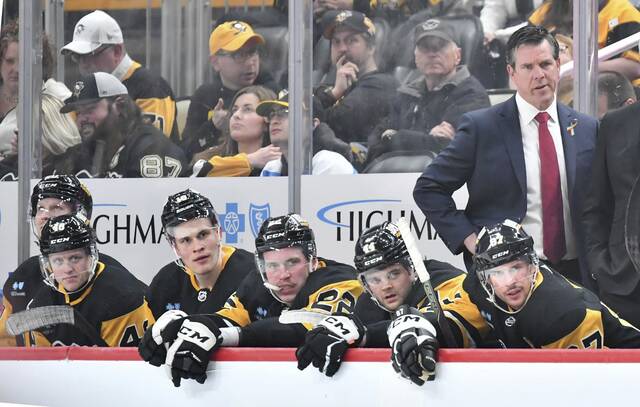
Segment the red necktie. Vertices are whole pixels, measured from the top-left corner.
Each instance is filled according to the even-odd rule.
[[[544,112],[539,112],[534,119],[538,122],[539,144],[539,150],[541,170],[542,219],[543,223],[543,246],[544,254],[551,263],[558,263],[566,252],[563,211],[563,205],[558,162],[553,140],[548,128],[547,123],[550,117],[548,113]]]

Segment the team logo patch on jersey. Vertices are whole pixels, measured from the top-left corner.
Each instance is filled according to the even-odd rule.
[[[208,294],[206,290],[200,290],[198,293],[198,294],[197,298],[199,302],[204,302],[207,300]]]
[[[250,202],[249,212],[250,224],[251,230],[254,236],[257,236],[261,226],[264,221],[270,217],[270,204],[256,205]]]
[[[505,320],[505,324],[507,327],[511,327],[515,325],[516,321],[515,317],[511,316]]]
[[[165,308],[167,309],[165,310],[180,310],[181,308],[181,304],[179,303],[167,303]]]
[[[263,319],[267,317],[268,312],[265,308],[261,307],[258,307],[256,310],[256,319]]]

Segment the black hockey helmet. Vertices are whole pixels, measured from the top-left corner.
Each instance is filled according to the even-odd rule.
[[[533,239],[523,230],[521,225],[511,220],[507,219],[501,223],[491,226],[483,228],[479,234],[476,243],[476,250],[474,258],[474,264],[477,273],[523,257],[528,256],[531,263],[537,262],[537,258],[533,246]]]
[[[74,207],[75,212],[80,212],[87,218],[91,219],[93,202],[92,197],[85,185],[80,182],[76,176],[72,175],[49,175],[40,180],[34,187],[31,196],[30,216],[35,216],[38,204],[42,199],[49,198],[55,198],[71,202]]]
[[[212,226],[218,225],[218,222],[215,210],[209,199],[196,191],[189,189],[185,190],[169,196],[164,206],[161,219],[165,230],[191,220],[201,218],[207,218],[211,220]]]
[[[290,247],[300,247],[306,257],[316,257],[316,247],[314,234],[307,221],[297,214],[291,213],[283,216],[273,217],[264,221],[255,240],[256,254],[260,259],[264,252]]]
[[[354,264],[359,273],[384,265],[396,263],[402,263],[405,265],[410,265],[409,256],[406,246],[398,228],[394,223],[386,221],[381,224],[370,228],[364,231],[356,243],[355,250]]]
[[[75,215],[64,215],[49,219],[43,228],[40,239],[40,250],[43,255],[48,255],[54,253],[81,248],[88,248],[96,245],[96,236],[87,219],[80,213]]]
[[[78,249],[84,249],[91,259],[85,272],[89,274],[86,283],[74,292],[81,290],[93,277],[98,259],[98,253],[96,245],[96,236],[89,223],[88,219],[81,214],[75,214],[73,215],[64,215],[49,219],[43,227],[39,243],[41,254],[39,259],[44,282],[55,290],[61,290],[56,284],[52,265],[49,259],[49,255],[61,252]]]

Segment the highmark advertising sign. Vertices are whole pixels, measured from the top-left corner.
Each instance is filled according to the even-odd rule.
[[[162,266],[175,259],[175,255],[166,241],[161,222],[161,213],[168,196],[186,188],[194,189],[210,198],[217,212],[223,234],[223,243],[253,251],[255,238],[262,222],[268,217],[288,213],[287,178],[215,178],[84,180],[93,196],[94,206],[92,223],[96,231],[100,251],[115,257],[142,280],[148,283]],[[363,230],[387,220],[395,220],[402,216],[407,218],[425,256],[462,266],[462,259],[452,255],[444,245],[433,227],[413,202],[412,191],[418,174],[377,174],[352,176],[304,176],[302,182],[302,214],[310,223],[314,230],[320,256],[352,264],[355,242]],[[6,268],[0,272],[0,278],[16,268],[17,262],[17,198],[2,200],[0,207],[2,244],[0,254],[5,261]],[[17,183],[0,183],[1,196],[16,197]],[[464,206],[466,189],[454,196],[459,206]],[[39,253],[34,242],[31,247],[32,256]]]

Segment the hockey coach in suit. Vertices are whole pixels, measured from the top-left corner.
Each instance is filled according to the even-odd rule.
[[[427,167],[415,186],[414,199],[436,229],[449,249],[455,254],[465,251],[465,262],[469,267],[478,232],[482,227],[510,218],[522,223],[533,237],[537,254],[562,274],[589,287],[594,283],[586,269],[584,237],[581,222],[582,205],[588,185],[598,126],[596,119],[582,114],[556,101],[555,93],[559,77],[559,47],[557,41],[543,27],[527,26],[515,32],[507,43],[508,73],[518,93],[505,102],[486,109],[465,114],[450,145]],[[466,183],[470,197],[465,210],[457,209],[451,194]]]

